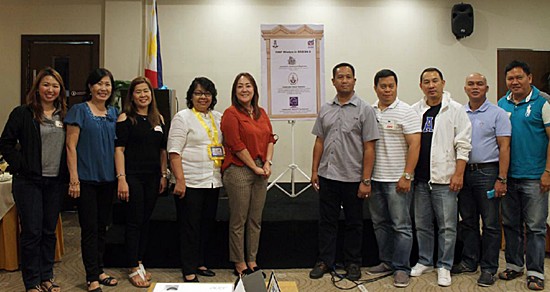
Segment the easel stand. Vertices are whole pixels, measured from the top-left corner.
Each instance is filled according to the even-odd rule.
[[[296,121],[294,120],[289,120],[288,122],[291,126],[291,164],[288,165],[287,169],[271,182],[267,188],[267,190],[271,189],[274,185],[278,188],[289,197],[294,198],[298,196],[305,191],[312,185],[310,183],[296,194],[295,181],[295,171],[299,172],[310,182],[310,177],[295,164],[295,145],[294,128]],[[291,182],[291,191],[290,193],[277,184],[278,181],[290,170]]]

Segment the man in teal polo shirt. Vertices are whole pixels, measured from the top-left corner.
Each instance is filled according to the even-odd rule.
[[[524,262],[527,269],[527,285],[530,290],[544,290],[544,269],[546,222],[548,214],[548,192],[550,188],[550,150],[549,146],[550,132],[550,96],[531,85],[532,77],[529,66],[525,62],[513,61],[506,68],[506,84],[509,90],[507,94],[499,100],[498,105],[508,113],[512,127],[510,162],[507,193],[502,200],[502,210],[503,224],[506,243],[506,270],[499,274],[499,278],[505,280],[511,280],[520,276],[524,273]],[[527,242],[524,261],[524,238],[523,227],[525,223]]]

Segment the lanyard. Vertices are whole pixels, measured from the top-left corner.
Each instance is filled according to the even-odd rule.
[[[218,135],[219,137],[217,126],[216,128],[215,122],[213,116],[211,112],[209,112],[210,122],[211,120],[212,130],[209,128],[204,120],[198,111],[193,107],[192,110],[195,115],[204,129],[205,129],[209,138],[213,145],[214,144],[219,144],[218,142],[219,140]],[[213,134],[212,136],[212,131],[213,129]]]

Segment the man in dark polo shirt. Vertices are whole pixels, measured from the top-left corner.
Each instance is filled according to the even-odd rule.
[[[355,71],[352,65],[345,63],[340,63],[333,68],[333,76],[332,81],[337,93],[335,98],[322,106],[312,131],[316,138],[313,151],[312,171],[311,182],[315,190],[319,191],[319,259],[310,273],[310,278],[315,279],[320,278],[332,269],[335,261],[338,220],[342,205],[345,216],[344,264],[347,272],[346,277],[351,280],[358,280],[361,276],[360,268],[362,261],[361,257],[363,221],[363,200],[371,194],[371,176],[375,154],[375,143],[379,136],[376,115],[372,107],[356,95],[354,90],[355,82]]]

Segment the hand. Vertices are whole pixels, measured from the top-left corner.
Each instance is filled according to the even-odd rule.
[[[73,182],[69,183],[69,188],[68,193],[70,197],[74,198],[78,198],[80,195],[80,185],[79,181],[75,181],[77,182]]]
[[[176,180],[176,183],[174,188],[173,195],[177,196],[179,199],[183,199],[185,195],[186,189],[185,181],[180,180]]]
[[[166,190],[168,182],[167,179],[168,178],[162,177],[160,178],[159,193],[159,194],[163,193]]]
[[[401,177],[398,182],[396,187],[396,191],[399,193],[408,193],[411,189],[412,180],[408,180],[403,177]]]
[[[495,195],[495,197],[502,197],[506,195],[507,189],[507,184],[502,183],[500,180],[497,180],[494,185]]]
[[[463,175],[459,175],[455,173],[451,178],[450,184],[449,186],[450,190],[454,192],[458,192],[462,189],[463,185]]]
[[[264,175],[266,179],[269,178],[272,172],[271,171],[271,166],[269,162],[267,162],[263,165],[263,169],[265,173],[265,175]]]
[[[120,177],[118,181],[118,187],[117,191],[118,197],[121,201],[129,202],[129,187],[127,182],[125,178],[124,177]]]
[[[549,173],[546,171],[544,171],[541,177],[541,191],[544,192],[548,192],[550,189],[550,173]]]
[[[312,174],[312,175],[310,180],[313,187],[316,192],[318,192],[320,188],[319,187],[319,179],[317,173],[316,173]]]
[[[257,166],[256,166],[252,169],[255,174],[261,176],[265,176],[265,171],[264,169]]]
[[[365,185],[363,182],[359,183],[359,187],[357,195],[358,198],[365,199],[369,198],[371,194],[371,190],[372,186],[370,185]]]

